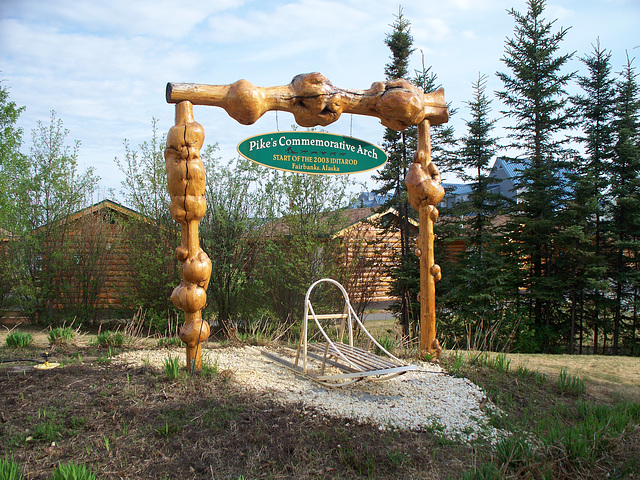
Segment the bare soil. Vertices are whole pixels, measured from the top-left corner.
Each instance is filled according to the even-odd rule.
[[[231,376],[219,374],[189,376],[185,374],[171,382],[164,373],[150,368],[130,368],[110,362],[105,349],[94,346],[90,335],[80,336],[72,346],[50,347],[45,332],[32,331],[36,346],[20,350],[4,348],[6,331],[0,337],[0,427],[0,457],[12,457],[24,467],[24,480],[48,479],[58,463],[84,463],[94,471],[99,479],[289,479],[460,479],[473,468],[496,459],[494,449],[481,442],[470,445],[456,443],[441,436],[436,428],[423,432],[380,429],[369,425],[358,425],[346,418],[329,418],[297,404],[283,406],[238,387]],[[478,367],[471,379],[486,389],[488,398],[505,410],[511,422],[545,421],[545,406],[555,402],[575,409],[575,402],[586,400],[611,405],[639,400],[638,358],[614,357],[522,356],[509,356],[512,371],[519,365],[554,376],[564,367],[569,374],[581,376],[588,388],[582,399],[554,394],[553,381],[539,388],[516,377],[495,375]],[[555,469],[558,478],[640,478],[640,453],[640,426],[631,427],[630,433],[618,442],[615,449],[595,464],[602,471],[570,470]],[[63,367],[45,371],[35,370],[30,362],[6,362],[19,357],[37,359],[46,348]],[[139,340],[132,348],[154,348],[155,340]]]
[[[132,369],[106,362],[103,352],[81,347],[65,351],[67,365],[52,370],[40,371],[22,363],[4,363],[0,372],[0,455],[13,458],[23,466],[26,479],[48,479],[57,463],[84,463],[94,471],[99,479],[231,479],[247,478],[345,479],[368,478],[393,479],[434,479],[457,478],[487,456],[473,447],[451,443],[431,432],[383,431],[369,425],[355,425],[347,419],[326,418],[298,405],[283,406],[251,396],[234,386],[233,379],[223,375],[190,377],[185,375],[172,382],[162,373],[146,368]],[[1,348],[0,354],[6,361],[16,351]],[[40,349],[19,352],[21,356],[36,357]],[[85,364],[73,360],[79,352]],[[60,362],[61,353],[57,352],[55,359]]]

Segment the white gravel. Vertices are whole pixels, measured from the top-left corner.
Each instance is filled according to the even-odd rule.
[[[203,361],[211,365],[217,363],[219,371],[230,370],[232,381],[254,394],[269,398],[280,404],[301,404],[306,414],[317,414],[349,419],[355,422],[374,425],[381,429],[390,428],[433,431],[453,440],[469,442],[482,438],[492,444],[504,434],[489,425],[489,412],[495,408],[478,386],[463,378],[456,378],[445,373],[440,366],[428,363],[414,362],[418,369],[384,382],[363,381],[339,388],[329,388],[295,374],[290,370],[262,355],[262,347],[247,347],[208,349],[203,351]],[[161,369],[166,358],[178,356],[184,360],[185,356],[184,349],[173,349],[136,351],[127,352],[115,357],[114,361],[132,365],[148,365]],[[282,351],[271,352],[283,357]]]

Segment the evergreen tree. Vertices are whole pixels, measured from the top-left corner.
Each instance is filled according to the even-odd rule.
[[[412,254],[409,244],[408,225],[410,212],[404,179],[406,175],[407,169],[413,158],[413,152],[408,144],[408,136],[406,131],[399,132],[386,127],[383,142],[383,147],[388,156],[388,160],[379,175],[372,177],[382,185],[375,192],[379,194],[388,196],[388,200],[380,207],[380,212],[391,207],[397,210],[400,220],[400,232],[401,252],[399,260],[399,270],[406,270],[408,264],[414,259],[410,258]],[[407,77],[409,58],[413,51],[413,38],[410,31],[410,23],[403,15],[401,7],[392,26],[393,30],[385,39],[385,43],[390,49],[392,53],[390,62],[385,66],[385,73],[388,81]],[[400,320],[405,337],[409,335],[409,317],[408,290],[399,283],[393,292],[401,298],[400,313]]]
[[[459,164],[469,173],[463,173],[462,179],[470,183],[471,191],[468,201],[461,202],[456,206],[452,221],[464,226],[456,240],[463,245],[458,258],[442,261],[447,267],[447,273],[442,282],[441,320],[447,320],[440,329],[452,339],[466,338],[466,348],[496,348],[500,342],[502,347],[510,340],[509,335],[513,330],[502,325],[507,304],[510,282],[505,256],[500,253],[501,237],[497,219],[505,200],[499,195],[491,193],[490,163],[497,150],[497,139],[491,135],[496,121],[490,118],[491,102],[486,95],[486,76],[479,76],[477,81],[473,83],[473,99],[467,103],[472,118],[466,122],[467,134],[460,141],[461,147],[458,153]]]
[[[593,330],[594,354],[597,349],[601,321],[607,301],[605,294],[606,285],[605,230],[604,220],[609,200],[607,193],[611,178],[609,170],[614,151],[613,118],[615,101],[611,73],[611,53],[601,48],[598,38],[591,54],[581,59],[588,70],[588,75],[578,77],[577,81],[584,93],[573,98],[578,113],[582,134],[577,139],[584,147],[584,156],[576,156],[575,173],[571,178],[573,187],[573,200],[569,206],[573,213],[572,224],[581,226],[584,236],[584,240],[574,254],[574,259],[579,262],[589,260],[573,273],[575,289],[572,294],[572,330],[575,330],[576,315],[580,321],[579,335],[581,352],[584,327],[582,314],[577,314],[578,307],[576,301],[580,302],[579,311],[584,313],[586,301],[588,311],[592,311],[588,324]],[[573,344],[574,336],[570,335],[569,353],[573,353]]]
[[[471,232],[469,240],[471,245],[481,250],[488,237],[487,233],[492,237],[491,221],[498,211],[501,203],[500,197],[490,193],[489,188],[492,181],[489,176],[490,172],[490,163],[497,150],[497,140],[490,135],[496,122],[489,117],[491,110],[491,102],[486,95],[486,76],[479,76],[478,80],[473,83],[473,98],[468,104],[471,116],[471,120],[465,122],[468,132],[461,140],[462,147],[459,153],[459,160],[462,167],[467,170],[472,171],[473,175],[463,174],[461,179],[471,182],[471,193],[468,201],[464,206],[466,210],[463,214],[470,215],[469,224]]]
[[[560,214],[565,202],[565,190],[561,173],[567,153],[565,147],[566,139],[558,136],[574,124],[568,107],[565,87],[574,74],[561,71],[572,55],[557,53],[568,29],[552,32],[554,22],[548,22],[542,17],[545,6],[544,0],[528,0],[528,13],[522,14],[512,9],[509,13],[516,21],[514,37],[507,39],[503,61],[511,73],[496,73],[504,85],[504,90],[496,93],[507,108],[504,114],[516,122],[509,127],[512,147],[519,150],[524,167],[516,176],[517,207],[512,216],[513,241],[520,247],[519,258],[528,260],[529,271],[524,281],[532,307],[533,324],[540,347],[547,351],[559,340],[560,328],[558,309],[562,301],[564,286],[560,284],[556,264],[557,247],[556,234],[562,227]]]
[[[635,312],[635,308],[628,309],[630,297],[634,302],[637,294],[638,274],[637,265],[640,235],[640,99],[638,93],[637,75],[631,61],[627,55],[627,62],[619,80],[615,83],[615,106],[614,133],[615,137],[614,154],[611,166],[612,179],[611,190],[612,203],[611,212],[611,232],[613,243],[612,274],[615,285],[615,308],[613,330],[613,353],[617,355],[621,331],[625,326],[625,317],[630,309]],[[637,346],[635,315],[631,338],[633,346]]]

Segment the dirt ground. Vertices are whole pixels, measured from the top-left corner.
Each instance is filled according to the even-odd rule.
[[[233,375],[210,374],[192,377],[185,374],[171,382],[164,373],[148,368],[129,368],[111,363],[106,351],[95,346],[91,335],[80,335],[71,346],[51,348],[45,331],[31,331],[35,341],[34,347],[18,351],[0,347],[0,419],[0,456],[13,458],[24,467],[24,480],[45,480],[59,463],[85,463],[101,480],[132,479],[293,479],[458,479],[474,467],[492,459],[493,451],[485,444],[462,445],[442,437],[436,428],[424,432],[388,430],[366,425],[357,425],[347,419],[325,417],[300,405],[283,406],[248,394],[234,383]],[[623,357],[589,357],[509,355],[512,370],[522,365],[554,376],[564,367],[570,375],[580,375],[586,383],[589,396],[611,402],[632,399],[640,394],[639,359]],[[45,371],[34,370],[30,362],[6,362],[17,357],[37,359],[44,350],[52,350],[55,360],[62,363],[61,368]],[[137,340],[132,348],[155,348],[155,339]],[[504,390],[518,381],[508,380],[500,388]],[[0,345],[5,346],[6,331],[0,334]]]
[[[84,463],[94,471],[99,479],[248,479],[259,478],[338,479],[372,478],[389,479],[435,479],[456,478],[487,456],[473,447],[454,444],[431,432],[384,431],[372,426],[354,424],[346,419],[329,419],[299,405],[283,406],[253,397],[234,385],[233,376],[216,375],[192,377],[185,375],[171,382],[164,373],[145,368],[129,368],[109,363],[103,352],[91,348],[86,338],[80,340],[80,346],[55,352],[54,360],[64,363],[61,368],[41,372],[24,363],[3,363],[0,372],[0,456],[12,457],[23,466],[26,480],[47,479],[59,463]],[[19,354],[35,358],[42,348],[34,348]],[[6,361],[14,351],[2,347],[0,355]]]

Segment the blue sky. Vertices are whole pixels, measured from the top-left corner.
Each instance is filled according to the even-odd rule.
[[[459,113],[451,120],[459,137],[465,133],[463,120],[469,117],[464,103],[472,97],[471,83],[481,74],[488,75],[488,93],[503,88],[494,73],[506,70],[501,62],[506,38],[513,36],[514,22],[507,9],[526,12],[525,0],[414,0],[402,2],[384,0],[195,0],[184,2],[161,0],[0,0],[0,77],[10,90],[10,100],[27,107],[18,125],[24,129],[24,152],[28,152],[32,130],[38,120],[47,122],[52,109],[70,131],[69,140],[80,140],[80,168],[93,166],[101,179],[101,187],[119,190],[122,177],[113,160],[124,156],[123,139],[128,139],[133,148],[151,137],[151,118],[157,118],[161,135],[173,125],[174,108],[164,100],[166,82],[225,84],[244,78],[258,86],[286,85],[296,74],[319,71],[340,88],[366,89],[375,81],[384,80],[384,67],[391,54],[383,42],[400,4],[411,25],[416,51],[412,59],[412,69],[420,68],[420,50],[446,92],[446,98]],[[585,71],[577,58],[590,53],[597,37],[603,47],[613,52],[613,71],[620,71],[626,62],[625,49],[631,57],[640,56],[640,0],[548,0],[544,18],[557,21],[555,27],[571,27],[562,46],[563,52],[577,52],[568,70]],[[291,128],[293,117],[285,112],[267,114],[251,127],[239,125],[218,107],[195,107],[195,118],[205,129],[207,143],[219,142],[224,159],[234,158],[237,143],[252,135]],[[330,132],[354,136],[379,145],[383,130],[377,119],[346,116],[326,129]],[[500,117],[500,104],[495,99],[492,106],[496,117]],[[501,133],[505,120],[499,120],[496,135]]]

